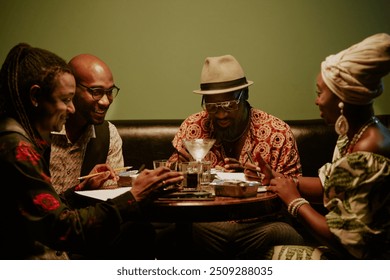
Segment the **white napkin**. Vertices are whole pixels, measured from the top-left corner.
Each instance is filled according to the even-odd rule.
[[[237,180],[245,182],[255,182],[246,180],[245,175],[243,172],[232,172],[234,173],[226,172],[216,172],[216,180]],[[265,192],[266,190],[266,186],[259,186],[258,191],[259,192]]]

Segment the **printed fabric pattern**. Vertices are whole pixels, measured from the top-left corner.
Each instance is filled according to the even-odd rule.
[[[289,126],[283,121],[278,118],[258,109],[251,108],[250,115],[250,126],[239,159],[240,163],[245,163],[248,159],[245,151],[250,151],[255,162],[261,157],[276,171],[287,175],[296,176],[301,175],[301,165],[296,142],[293,134]],[[178,150],[184,147],[183,139],[208,138],[213,138],[214,133],[214,129],[206,111],[201,111],[186,118],[181,125],[172,142],[173,146]],[[225,152],[221,143],[215,143],[206,158],[211,161],[212,167],[224,165]],[[178,161],[178,154],[173,154],[170,158],[171,161]]]
[[[12,179],[11,184],[3,189],[3,194],[6,199],[0,205],[0,213],[6,213],[7,218],[3,220],[2,229],[0,233],[0,259],[21,259],[50,258],[64,255],[60,251],[68,251],[81,252],[90,246],[95,246],[108,243],[119,232],[121,221],[130,217],[139,217],[139,209],[130,192],[124,194],[105,203],[99,203],[84,209],[75,210],[71,201],[74,195],[72,188],[67,192],[69,200],[64,203],[64,197],[60,197],[52,186],[49,174],[49,167],[42,151],[38,150],[20,125],[0,135],[0,168],[8,178]],[[43,249],[42,244],[53,253],[46,254],[47,250]],[[0,120],[0,127],[4,127],[4,120]]]
[[[66,136],[65,127],[58,133],[52,133],[52,139],[50,165],[50,169],[53,185],[57,192],[58,193],[62,193],[71,187],[78,184],[82,165],[87,145],[91,138],[96,137],[93,125],[91,125],[76,143],[72,144]],[[110,164],[114,168],[119,168],[124,166],[124,161],[122,151],[122,140],[115,126],[109,122],[110,144],[106,163]],[[116,185],[113,181],[109,180],[104,184],[103,188],[107,188]]]
[[[325,216],[331,232],[337,236],[343,246],[347,249],[350,254],[359,259],[385,258],[389,258],[390,228],[390,159],[379,155],[367,152],[355,152],[338,159],[332,163],[328,163],[319,169],[320,177],[324,178],[324,205],[330,212]]]

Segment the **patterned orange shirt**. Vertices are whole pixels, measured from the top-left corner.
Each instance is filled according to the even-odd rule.
[[[255,163],[261,157],[270,165],[272,169],[285,175],[294,176],[301,176],[301,163],[295,138],[288,124],[278,118],[258,109],[251,108],[250,117],[250,125],[239,159],[243,165],[248,159],[245,151],[250,152]],[[213,138],[214,132],[213,125],[206,111],[201,111],[186,118],[181,125],[172,142],[173,146],[179,150],[183,148],[183,139],[208,138]],[[215,143],[211,149],[207,157],[212,162],[212,166],[223,166],[226,155],[222,143]],[[170,158],[171,161],[178,161],[178,156],[175,152]]]

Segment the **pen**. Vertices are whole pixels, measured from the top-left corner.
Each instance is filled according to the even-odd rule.
[[[144,165],[146,164],[142,164],[139,168],[136,174],[138,174],[144,170],[146,166]]]
[[[108,171],[102,171],[104,172],[99,172],[91,174],[84,176],[78,178],[78,180],[82,180],[90,178],[98,175],[103,174]],[[126,166],[128,167],[123,167],[114,169],[115,172],[125,171],[132,168],[132,166]]]
[[[253,164],[255,164],[252,157],[251,156],[250,152],[248,151],[246,151],[246,153],[250,162]],[[256,172],[257,176],[261,178],[261,176],[259,172],[257,170]]]

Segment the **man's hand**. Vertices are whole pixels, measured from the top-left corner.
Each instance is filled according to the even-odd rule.
[[[119,177],[115,172],[113,168],[108,164],[97,164],[91,171],[89,174],[90,177],[85,179],[78,185],[76,189],[77,191],[90,189],[90,190],[95,189],[101,188],[106,181],[108,180],[112,180],[116,181],[120,178]],[[94,176],[92,175],[97,174]]]
[[[141,201],[151,197],[155,193],[160,189],[173,185],[180,183],[184,178],[184,177],[182,172],[173,171],[166,167],[160,167],[154,170],[146,169],[141,172],[133,182],[131,191],[136,201]]]
[[[226,158],[224,159],[225,165],[223,166],[224,168],[224,172],[242,172],[244,171],[244,167],[237,159],[233,158]]]

